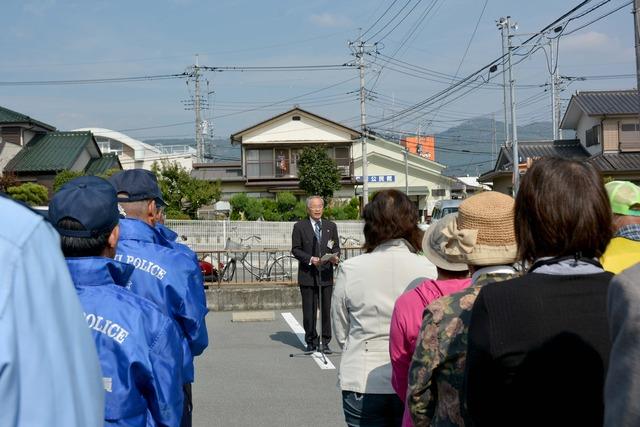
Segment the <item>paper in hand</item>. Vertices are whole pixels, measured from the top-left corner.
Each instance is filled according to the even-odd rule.
[[[324,255],[323,255],[320,260],[323,263],[330,262],[330,260],[336,255],[332,253],[328,253]]]

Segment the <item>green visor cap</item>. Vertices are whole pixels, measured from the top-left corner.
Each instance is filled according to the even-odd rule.
[[[619,215],[640,216],[640,187],[628,181],[612,181],[604,185],[608,194],[613,213]]]

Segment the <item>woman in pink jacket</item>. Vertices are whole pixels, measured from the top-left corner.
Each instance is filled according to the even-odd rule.
[[[420,331],[425,307],[437,298],[458,292],[470,285],[471,280],[468,276],[468,268],[466,264],[448,262],[442,251],[442,246],[447,239],[441,232],[458,214],[451,214],[444,217],[425,232],[422,243],[424,254],[437,268],[439,278],[426,280],[418,286],[400,296],[396,301],[390,324],[390,338],[389,349],[392,368],[392,386],[400,398],[405,402],[408,383],[408,371],[415,348],[415,343]],[[403,418],[403,426],[413,426],[405,404],[405,410]]]

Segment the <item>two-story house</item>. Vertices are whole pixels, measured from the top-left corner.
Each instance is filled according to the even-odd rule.
[[[640,181],[640,129],[638,117],[639,109],[639,95],[637,90],[618,90],[616,91],[589,91],[577,92],[572,96],[560,126],[563,129],[575,130],[577,138],[591,156],[587,161],[595,166],[603,176],[626,180]]]
[[[334,198],[345,199],[362,195],[362,149],[360,132],[334,121],[294,106],[290,110],[231,135],[231,143],[241,145],[241,159],[239,163],[232,162],[194,165],[192,176],[205,180],[220,180],[222,184],[222,200],[228,200],[232,195],[243,192],[252,197],[273,198],[278,191],[289,191],[300,195],[297,164],[301,150],[307,146],[320,144],[326,147],[328,155],[335,160],[341,175],[341,189],[334,194]],[[393,188],[403,191],[408,190],[408,194],[422,215],[427,216],[436,200],[451,197],[451,188],[455,180],[444,175],[445,166],[418,155],[409,152],[399,144],[376,137],[368,139],[368,151],[367,156],[369,193],[384,189]]]
[[[352,151],[353,142],[360,139],[360,132],[328,119],[306,111],[296,106],[290,110],[233,134],[231,138],[232,144],[239,144],[241,148],[241,173],[246,191],[264,197],[273,197],[273,192],[298,190],[298,171],[297,164],[301,150],[306,146],[321,144],[326,147],[328,156],[335,160],[341,176],[342,188],[334,196],[340,198],[352,197],[355,180],[353,172]]]
[[[0,107],[0,172],[3,171],[8,162],[28,143],[36,136],[45,134],[57,130],[54,126],[41,122],[21,113],[2,107]]]

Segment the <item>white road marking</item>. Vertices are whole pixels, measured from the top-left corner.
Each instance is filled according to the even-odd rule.
[[[292,314],[288,312],[284,312],[286,313],[281,313],[283,318],[287,323],[291,329],[297,336],[301,343],[306,346],[304,329]],[[325,355],[324,359],[322,354],[318,352],[314,352],[311,356],[322,370],[328,370],[335,369],[335,367],[331,361]],[[324,363],[326,360],[326,364]]]

